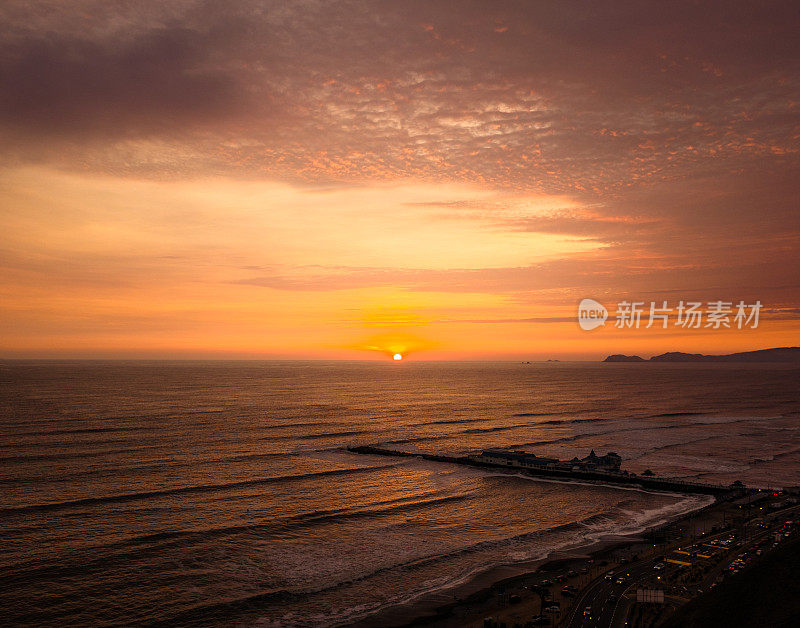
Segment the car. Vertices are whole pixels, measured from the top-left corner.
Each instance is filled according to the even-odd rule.
[[[658,563],[656,563],[653,568],[656,570],[661,570],[665,567],[664,563],[660,562]]]
[[[592,613],[592,609],[591,606],[587,606],[584,610],[583,615],[586,618],[591,618]]]
[[[616,583],[619,585],[624,584],[625,582],[625,578],[622,576],[621,576],[616,579]]]

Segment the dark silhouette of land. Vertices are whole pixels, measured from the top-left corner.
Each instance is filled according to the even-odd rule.
[[[607,362],[678,362],[682,363],[691,362],[757,363],[800,363],[800,347],[782,347],[720,355],[711,355],[676,352],[669,352],[652,357],[647,360],[637,355],[628,355],[616,354],[610,355],[602,361]]]
[[[632,355],[614,354],[605,358],[604,362],[644,362],[645,359],[637,355]]]

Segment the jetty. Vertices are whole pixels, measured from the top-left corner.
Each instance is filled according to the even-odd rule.
[[[528,475],[565,481],[577,481],[635,487],[660,491],[712,495],[719,499],[734,498],[748,491],[739,482],[729,486],[687,481],[677,478],[660,477],[653,475],[641,475],[620,470],[619,466],[620,456],[610,453],[605,456],[596,456],[593,451],[586,458],[567,461],[541,457],[525,452],[490,449],[473,456],[456,456],[410,452],[368,445],[347,447],[351,453],[395,457],[416,458],[431,461],[516,472]]]

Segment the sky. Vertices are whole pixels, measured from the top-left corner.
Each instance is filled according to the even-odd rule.
[[[599,359],[610,353],[655,354],[671,350],[718,353],[800,344],[800,9],[795,2],[646,2],[239,1],[4,0],[0,10],[0,357],[388,359],[396,352],[408,359]],[[614,324],[618,303],[721,302],[762,303],[758,328],[666,327],[619,328]],[[586,332],[577,325],[578,302],[594,298],[611,312],[605,326]]]

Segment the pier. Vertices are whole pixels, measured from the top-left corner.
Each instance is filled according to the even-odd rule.
[[[487,462],[484,456],[453,456],[410,452],[367,445],[347,447],[351,453],[397,457],[416,458],[425,460],[517,472],[536,477],[542,477],[567,481],[578,481],[636,487],[660,491],[712,495],[719,499],[741,494],[744,488],[686,481],[680,479],[638,475],[625,472],[614,472],[595,470],[557,468],[544,466],[521,466],[509,463]]]

